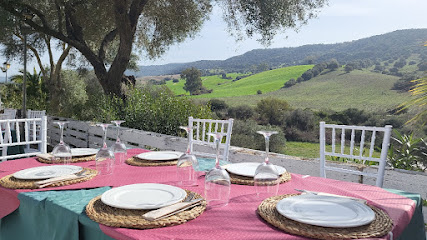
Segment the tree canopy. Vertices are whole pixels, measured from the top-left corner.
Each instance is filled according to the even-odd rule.
[[[170,45],[181,42],[190,37],[194,37],[210,14],[214,2],[220,5],[224,11],[224,19],[228,25],[231,34],[240,39],[245,35],[249,37],[260,36],[258,40],[267,45],[279,30],[296,29],[310,19],[316,16],[317,11],[325,4],[327,0],[316,0],[308,1],[304,0],[286,1],[279,0],[263,1],[239,0],[150,0],[51,0],[42,1],[20,0],[0,0],[1,23],[27,24],[33,31],[56,38],[74,48],[90,63],[101,85],[106,93],[122,96],[121,83],[124,79],[123,74],[128,66],[133,49],[144,53],[147,58],[156,58],[165,52]],[[11,21],[13,16],[21,21]]]

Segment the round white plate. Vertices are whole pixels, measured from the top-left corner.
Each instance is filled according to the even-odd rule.
[[[154,151],[152,152],[147,152],[136,155],[136,157],[143,160],[156,161],[168,161],[177,159],[183,154],[182,152],[170,151]]]
[[[297,196],[285,198],[278,202],[276,208],[280,214],[290,219],[300,222],[313,225],[325,227],[353,227],[365,225],[371,222],[375,219],[375,214],[371,208],[364,204],[354,200],[336,197],[306,194]]]
[[[241,162],[243,163],[238,163],[230,164],[225,166],[226,170],[231,173],[242,176],[250,177],[254,177],[255,176],[255,172],[257,168],[261,163],[255,162]],[[286,169],[283,167],[275,165],[279,175],[281,175],[286,172]]]
[[[101,201],[105,204],[113,207],[125,209],[155,209],[170,205],[178,202],[182,200],[186,197],[186,191],[180,188],[174,186],[162,184],[148,183],[143,183],[141,184],[137,184],[127,185],[120,187],[114,188],[103,193],[101,197]]]
[[[86,156],[93,155],[97,154],[98,150],[99,149],[87,148],[72,148],[71,151],[73,157],[80,156]]]
[[[30,168],[19,171],[13,174],[13,177],[20,179],[45,179],[62,176],[65,175],[73,174],[81,171],[83,167],[71,165],[54,165],[52,166],[46,166]]]

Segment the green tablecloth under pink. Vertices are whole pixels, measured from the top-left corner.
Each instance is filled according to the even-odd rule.
[[[106,234],[116,239],[244,239],[308,239],[306,238],[285,233],[271,226],[265,222],[257,215],[256,210],[261,201],[257,199],[254,186],[232,185],[230,202],[226,207],[209,209],[197,218],[185,224],[177,226],[145,230],[114,228],[100,225],[100,229]],[[411,220],[416,207],[416,202],[408,198],[398,195],[377,187],[310,176],[304,177],[298,174],[292,174],[292,181],[280,185],[279,194],[296,193],[295,188],[343,195],[365,199],[371,204],[384,210],[394,221],[392,232],[395,237],[400,236]],[[107,186],[114,187],[137,183],[159,183],[176,185],[176,166],[160,167],[135,167],[124,164],[116,167],[113,176],[98,176],[87,182],[61,187],[41,189],[42,191],[53,190],[86,189]],[[18,193],[38,190],[11,190],[0,187],[0,217],[2,218],[16,210],[19,206]],[[26,168],[46,165],[38,162],[33,158],[0,163],[0,177],[7,175]],[[204,184],[204,179],[202,176],[199,180],[199,185],[187,189],[203,194]],[[94,168],[94,161],[85,163],[79,163],[74,165]],[[129,156],[146,151],[139,149],[132,149],[127,152]],[[388,239],[385,235],[382,239]],[[292,168],[287,170],[292,172]]]

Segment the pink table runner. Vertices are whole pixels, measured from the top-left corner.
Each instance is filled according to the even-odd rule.
[[[246,239],[307,239],[303,237],[291,235],[278,230],[266,223],[256,214],[256,210],[261,201],[256,198],[256,192],[254,186],[235,185],[231,187],[231,201],[226,207],[209,209],[196,219],[182,225],[155,229],[141,230],[108,227],[100,224],[101,230],[106,234],[117,239]],[[377,187],[373,186],[316,177],[303,177],[297,174],[292,174],[292,181],[280,185],[279,194],[296,193],[295,188],[343,195],[367,199],[369,203],[386,211],[394,222],[393,233],[395,237],[400,235],[411,219],[415,209],[415,202],[405,197],[394,194]],[[113,176],[98,176],[89,181],[67,186],[42,189],[43,190],[57,190],[87,188],[106,186],[119,186],[136,183],[159,183],[176,185],[176,166],[160,167],[136,167],[125,164],[116,167]],[[18,193],[32,190],[11,190],[0,187],[0,200],[2,201],[0,213],[2,217],[14,211],[19,205],[17,198]],[[45,165],[31,158],[0,163],[0,177],[7,175],[26,168]],[[204,178],[199,178],[199,186],[187,188],[203,195],[204,187]],[[128,151],[128,157],[145,151],[140,149],[133,149]],[[94,161],[75,165],[94,168]]]

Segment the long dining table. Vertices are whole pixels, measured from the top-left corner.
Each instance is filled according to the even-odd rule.
[[[198,217],[181,225],[143,230],[137,229],[110,227],[93,221],[85,214],[85,208],[89,201],[112,188],[137,183],[158,183],[178,186],[176,175],[176,166],[139,167],[124,164],[115,166],[113,175],[98,176],[88,181],[65,186],[31,190],[27,189],[10,189],[0,186],[0,240],[5,239],[246,239],[309,239],[305,237],[287,233],[272,226],[263,220],[257,213],[257,208],[263,200],[258,198],[254,186],[232,184],[229,205],[219,208],[209,208]],[[419,194],[411,194],[396,190],[385,189],[374,186],[310,176],[306,176],[292,173],[292,169],[287,169],[291,174],[291,180],[280,185],[278,194],[294,194],[299,193],[294,189],[304,189],[314,191],[348,196],[367,200],[369,204],[382,209],[393,221],[393,226],[390,233],[376,239],[388,239],[392,236],[396,239],[425,239],[424,224],[421,211],[420,198]],[[31,167],[47,166],[33,158],[27,158],[0,163],[0,178]],[[204,176],[198,178],[198,185],[187,189],[203,195],[204,189]],[[72,164],[84,167],[95,168],[95,161]],[[128,149],[128,157],[147,151],[142,149]]]

